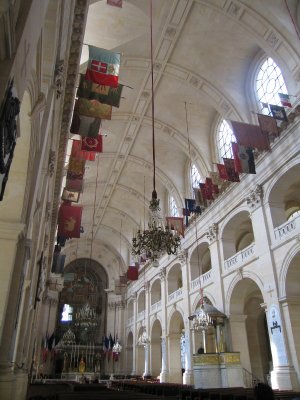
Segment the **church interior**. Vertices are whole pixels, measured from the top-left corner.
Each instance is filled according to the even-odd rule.
[[[1,0],[0,5],[0,371],[0,400],[27,399],[29,387],[72,382],[76,385],[98,383],[119,391],[134,385],[168,388],[172,397],[180,387],[181,399],[202,398],[199,391],[203,390],[210,399],[251,399],[249,393],[235,398],[235,387],[251,390],[259,383],[268,385],[277,393],[300,394],[300,1],[291,0]],[[47,388],[43,399],[79,399],[79,396],[51,397]],[[218,387],[226,392],[223,397],[212,397]],[[144,398],[161,393],[150,388]],[[198,395],[184,394],[184,389],[197,391]]]

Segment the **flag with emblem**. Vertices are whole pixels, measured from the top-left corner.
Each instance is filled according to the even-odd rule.
[[[290,100],[290,96],[288,94],[278,93],[279,98],[282,105],[284,107],[292,108],[292,105]]]
[[[235,159],[227,158],[223,158],[223,160],[227,175],[227,180],[233,182],[238,182],[240,181],[239,176],[235,169],[234,160]]]
[[[270,109],[273,116],[276,120],[286,121],[286,122],[288,121],[286,113],[284,107],[276,105],[270,104]]]
[[[207,207],[207,200],[205,196],[204,198],[201,188],[193,188],[193,189],[195,200],[196,207]]]
[[[234,134],[238,143],[247,147],[253,147],[259,150],[270,150],[270,146],[269,139],[267,134],[261,130],[260,126],[256,125],[249,124],[236,121],[230,121],[232,128]]]
[[[89,46],[89,59],[85,77],[86,79],[98,84],[107,86],[116,87],[118,86],[118,81],[120,62],[120,54],[93,46]]]
[[[98,100],[90,100],[83,98],[78,98],[76,103],[77,103],[78,110],[79,116],[84,116],[101,119],[111,120],[112,110],[112,106],[107,104],[100,103]]]
[[[77,158],[78,159],[82,159],[88,161],[94,161],[95,159],[95,154],[94,152],[86,151],[81,149],[81,141],[79,140],[73,140],[71,153],[71,157]]]
[[[181,217],[166,217],[167,227],[168,225],[169,229],[174,230],[183,237],[184,237],[184,225],[183,218]]]
[[[238,173],[256,174],[254,160],[253,149],[248,147],[248,148],[237,143],[232,143],[232,150],[234,159],[234,163],[235,171]]]
[[[278,128],[277,125],[276,120],[274,117],[267,115],[261,114],[257,114],[258,121],[261,129],[262,131],[263,132],[272,137],[272,136],[275,137],[279,136]]]
[[[122,84],[117,84],[119,85],[115,88],[108,86],[100,85],[93,82],[85,79],[85,75],[81,74],[80,79],[79,87],[77,91],[77,96],[81,98],[85,98],[89,100],[96,100],[101,103],[110,105],[119,108],[123,86]]]
[[[89,152],[96,152],[101,153],[103,150],[103,139],[102,135],[98,135],[97,138],[87,137],[83,137],[82,140],[82,150]]]
[[[216,198],[219,193],[219,188],[217,184],[214,184],[213,179],[210,177],[206,177],[205,183],[206,187],[208,187],[212,194],[213,199]]]
[[[80,238],[80,231],[82,212],[82,206],[72,206],[64,202],[60,207],[58,215],[58,230],[57,235],[67,238]]]
[[[224,164],[220,164],[218,163],[216,164],[217,166],[218,171],[219,175],[219,178],[223,180],[228,180],[228,176],[227,171]]]
[[[69,160],[69,162],[67,174],[67,179],[83,179],[85,168],[85,160],[78,159],[76,158],[70,157]]]
[[[61,198],[63,201],[72,202],[78,203],[80,195],[80,192],[74,191],[69,190],[65,187],[62,194]]]

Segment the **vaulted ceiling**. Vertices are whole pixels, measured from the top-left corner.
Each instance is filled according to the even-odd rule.
[[[283,0],[153,0],[153,25],[156,165],[157,191],[164,215],[166,214],[168,193],[173,196],[179,209],[183,207],[185,197],[189,196],[186,185],[187,170],[190,160],[196,164],[204,178],[217,160],[214,132],[216,125],[222,117],[250,122],[254,120],[250,106],[249,85],[253,63],[261,54],[266,53],[274,58],[283,71],[287,68],[284,55],[286,50],[293,55],[293,47],[284,44],[284,36],[292,42],[293,27]],[[150,29],[150,0],[123,0],[123,8],[108,6],[106,0],[91,1],[87,21],[84,43],[122,53],[119,82],[127,86],[123,90],[120,108],[113,108],[112,121],[103,120],[104,142],[104,152],[93,162],[87,162],[84,192],[81,199],[84,208],[82,222],[84,232],[79,240],[73,239],[64,248],[70,262],[79,250],[86,256],[90,251],[93,237],[92,252],[105,267],[124,270],[127,266],[132,235],[148,214],[148,207],[151,196],[153,167],[152,163]],[[83,45],[80,70],[85,71],[89,48]],[[188,142],[185,102],[186,103],[189,138]],[[296,8],[296,1],[291,1],[291,8]]]

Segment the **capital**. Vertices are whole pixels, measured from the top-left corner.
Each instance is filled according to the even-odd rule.
[[[263,195],[263,190],[261,185],[257,185],[254,190],[252,190],[248,196],[246,198],[246,202],[250,210],[253,211],[261,205],[261,203]]]
[[[206,236],[209,242],[210,243],[211,243],[217,239],[218,229],[217,224],[213,223],[210,227],[209,225],[208,231],[206,232]]]

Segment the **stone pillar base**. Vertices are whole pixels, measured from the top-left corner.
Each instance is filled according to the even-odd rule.
[[[271,371],[271,384],[273,389],[286,390],[293,390],[295,391],[300,390],[300,386],[298,381],[296,372],[293,367],[287,366],[277,366],[279,367],[274,367],[273,371]]]
[[[161,372],[159,376],[160,382],[161,383],[167,383],[168,381],[168,372],[166,371],[162,371],[164,372]]]
[[[188,370],[184,372],[183,377],[183,384],[192,385],[194,384],[194,375],[192,370]]]
[[[4,366],[0,366],[0,399],[3,400],[13,400],[15,397],[16,384],[14,375],[12,372],[11,368]],[[25,398],[26,394],[22,397],[20,397],[20,400]]]

